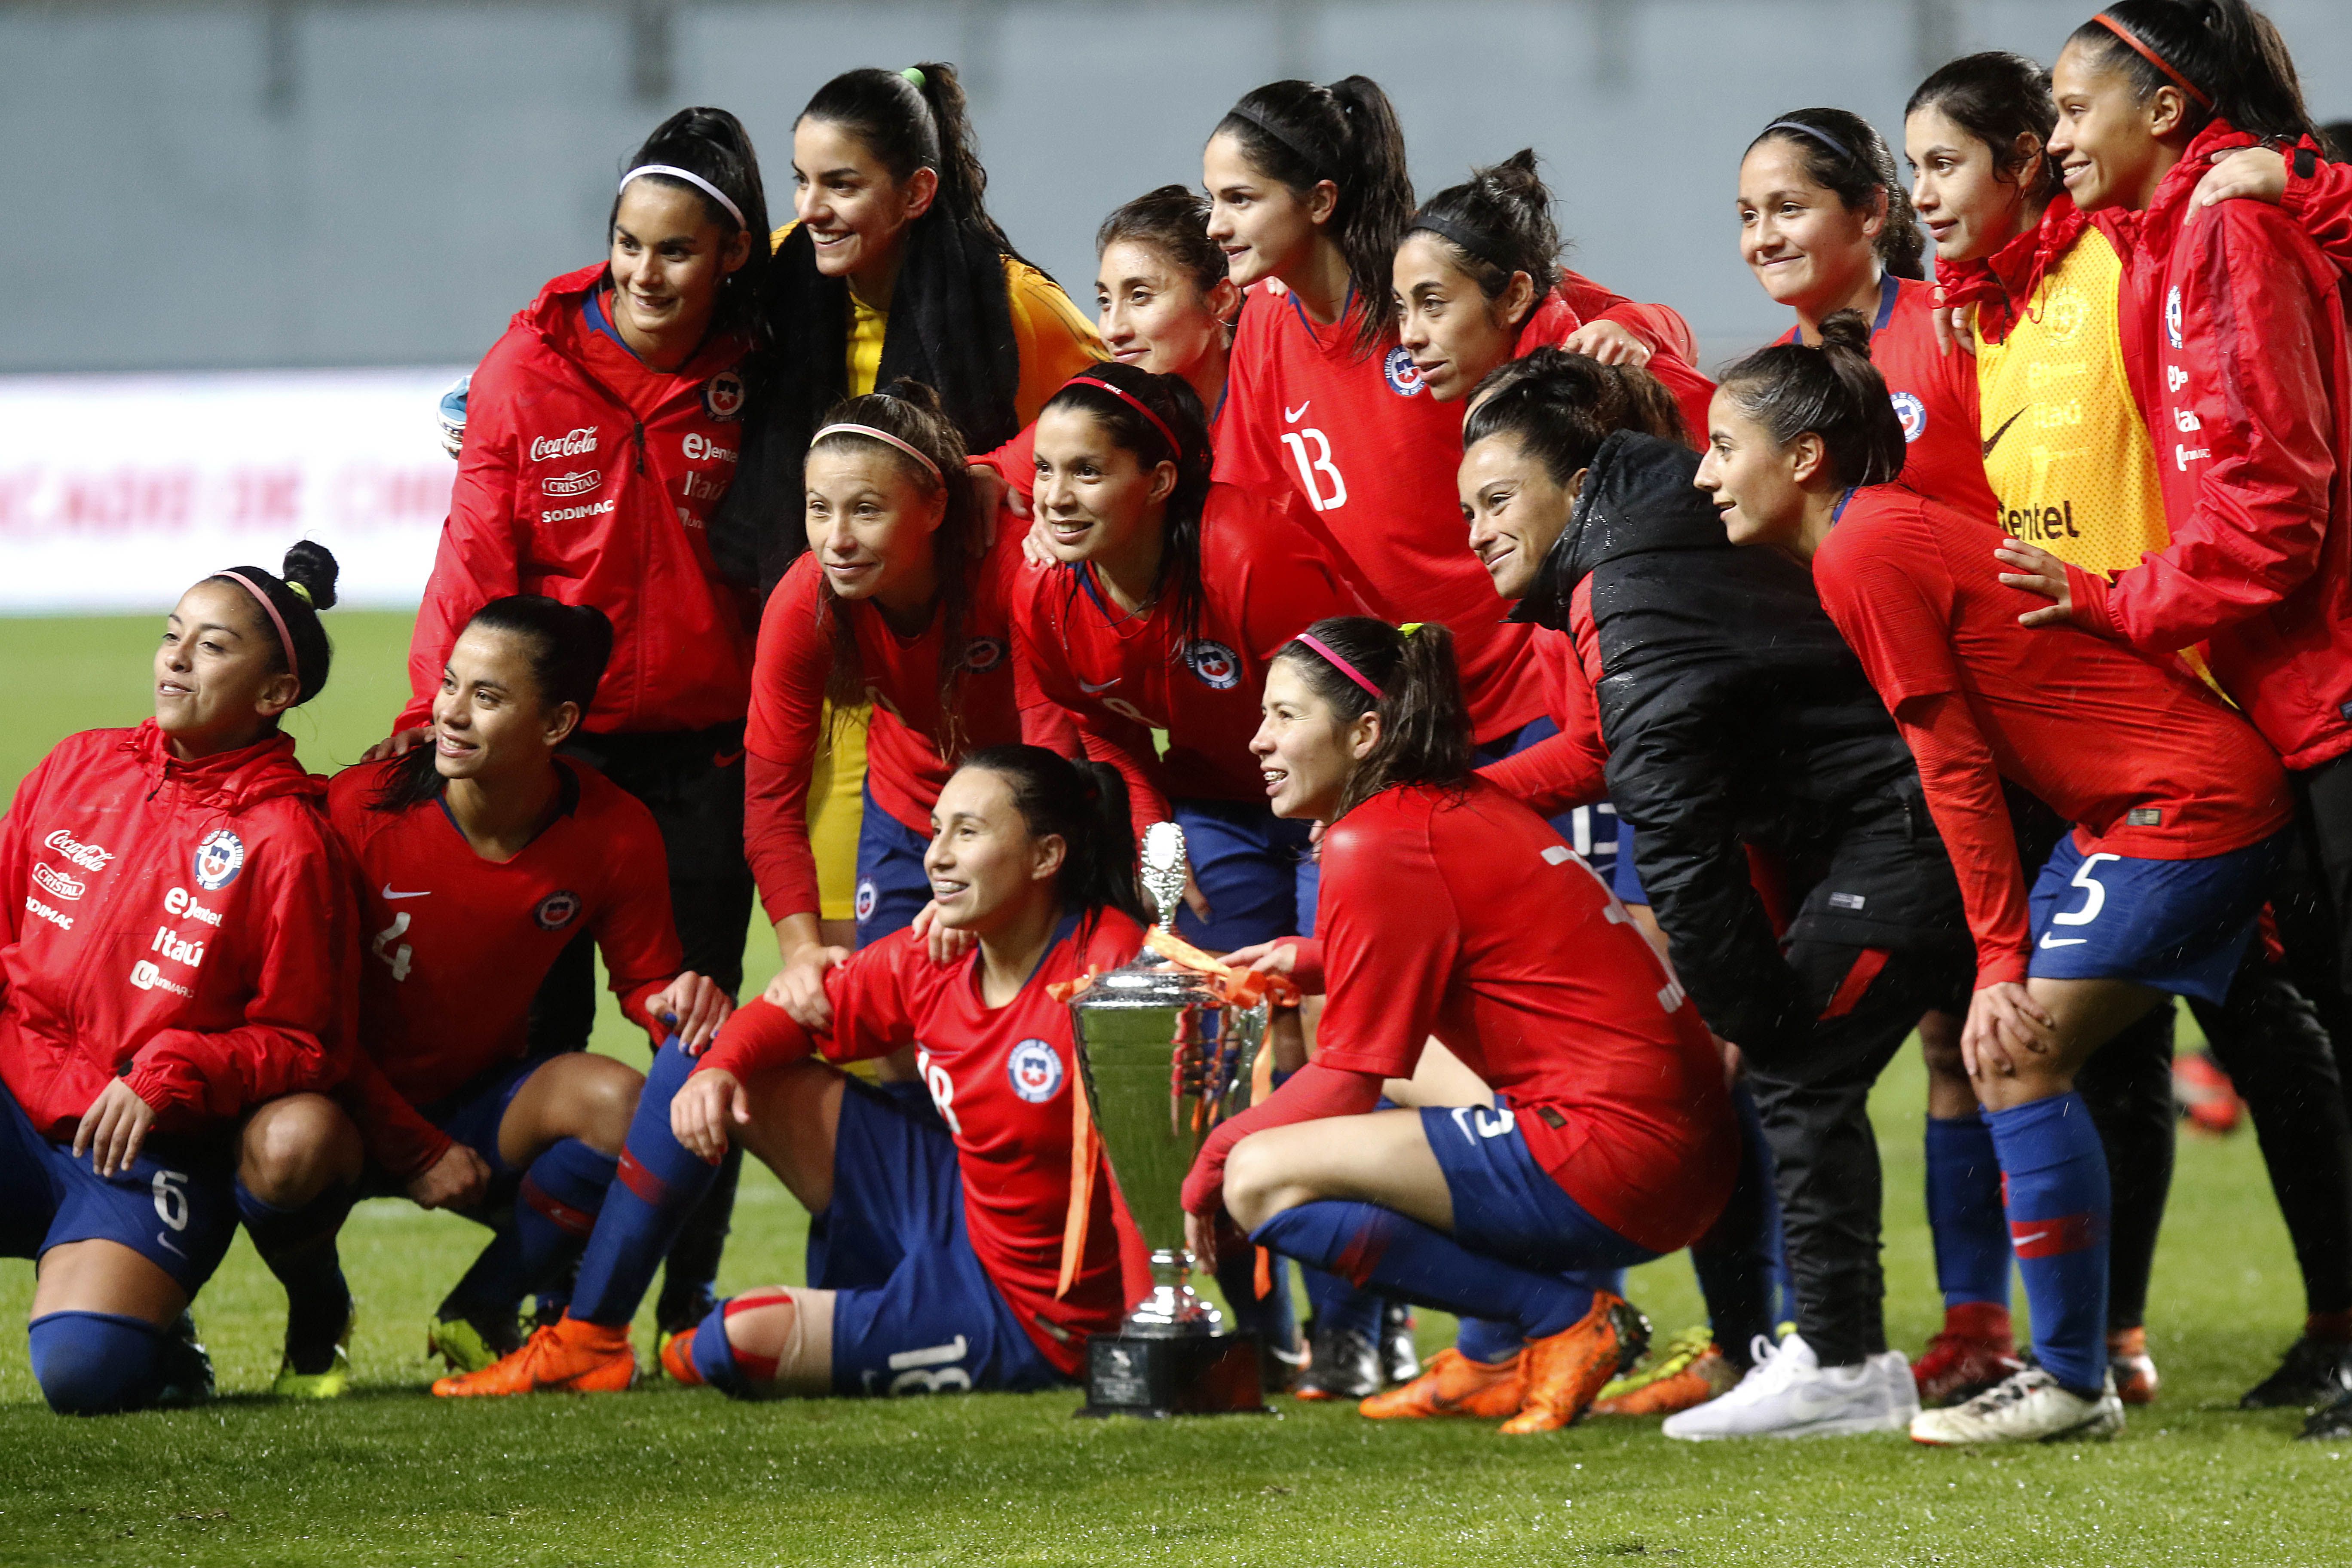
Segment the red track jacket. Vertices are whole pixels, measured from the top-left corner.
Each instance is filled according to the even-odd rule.
[[[532,305],[519,313],[472,377],[467,433],[449,513],[413,637],[409,665],[414,696],[398,726],[426,723],[448,652],[472,615],[492,598],[523,592],[600,608],[614,622],[615,647],[584,727],[595,732],[690,731],[744,718],[748,703],[753,622],[750,599],[721,578],[710,556],[705,522],[733,477],[741,441],[740,342],[716,338],[676,374],[654,373],[583,320],[583,302],[604,279],[604,263],[551,280]]]
[[[196,1130],[284,1093],[330,1087],[345,1070],[355,1014],[357,951],[349,873],[320,807],[326,784],[301,770],[288,735],[193,763],[177,761],[152,721],[133,730],[93,730],[67,738],[21,784],[0,833],[0,1078],[36,1127],[53,1139],[69,1138],[82,1113],[118,1073],[157,1113],[161,1131]]]

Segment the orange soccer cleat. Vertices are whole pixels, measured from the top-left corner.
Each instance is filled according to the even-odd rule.
[[[657,1352],[660,1366],[673,1381],[686,1386],[701,1386],[704,1381],[693,1362],[693,1350],[699,1325],[696,1324],[661,1336]]]
[[[1371,1419],[1415,1419],[1451,1415],[1500,1420],[1516,1415],[1522,1406],[1525,1386],[1521,1370],[1524,1355],[1493,1365],[1475,1362],[1448,1347],[1431,1361],[1427,1370],[1404,1385],[1361,1400],[1359,1413]]]
[[[2160,1381],[2157,1366],[2147,1350],[2145,1327],[2111,1331],[2107,1336],[2108,1356],[2117,1395],[2124,1405],[2146,1405],[2154,1402],[2158,1395]]]
[[[522,1347],[478,1372],[440,1378],[431,1390],[438,1397],[500,1396],[556,1390],[587,1393],[617,1392],[628,1389],[635,1374],[635,1359],[626,1326],[608,1327],[566,1317],[534,1332]]]
[[[1650,1331],[1643,1316],[1620,1297],[1596,1290],[1588,1316],[1569,1330],[1529,1342],[1520,1362],[1527,1388],[1520,1412],[1498,1429],[1505,1435],[1522,1435],[1552,1431],[1567,1426],[1583,1414],[1601,1388],[1634,1363],[1646,1348]]]
[[[2175,1098],[2184,1117],[2196,1131],[2220,1136],[2232,1132],[2246,1114],[2246,1109],[2231,1079],[2208,1052],[2184,1054],[2175,1061],[2172,1076]]]
[[[1737,1386],[1742,1375],[1709,1339],[1693,1354],[1684,1349],[1664,1365],[1654,1366],[1658,1375],[1646,1377],[1640,1372],[1621,1381],[1630,1385],[1622,1394],[1597,1399],[1591,1409],[1597,1415],[1629,1416],[1670,1415],[1712,1401]]]

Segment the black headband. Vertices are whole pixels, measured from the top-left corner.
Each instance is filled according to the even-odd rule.
[[[1860,164],[1861,160],[1839,140],[1825,131],[1804,122],[1792,120],[1782,120],[1772,122],[1762,134],[1768,136],[1776,131],[1788,130],[1811,137],[1838,154],[1848,163]]]
[[[1502,246],[1496,237],[1441,216],[1416,214],[1406,231],[1425,230],[1444,237],[1474,258],[1507,274],[1525,269],[1512,264],[1501,255]]]
[[[1331,177],[1323,172],[1323,161],[1284,130],[1255,111],[1243,105],[1238,104],[1229,111],[1229,118],[1239,119],[1255,127],[1289,151],[1320,179]]]

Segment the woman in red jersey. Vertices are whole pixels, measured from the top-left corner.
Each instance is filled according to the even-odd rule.
[[[1957,868],[1978,953],[1977,985],[1961,1043],[2002,1170],[2012,1246],[2028,1291],[2038,1363],[1961,1406],[1924,1412],[1912,1424],[1914,1440],[1933,1444],[2006,1442],[2111,1434],[2123,1420],[2105,1357],[2109,1191],[2104,1152],[2073,1079],[2090,1053],[2170,992],[2220,1001],[2247,947],[2292,815],[2284,775],[2259,735],[2178,665],[2077,631],[2039,634],[2018,625],[2021,593],[2001,584],[1991,549],[2008,536],[1944,503],[1888,483],[1855,489],[1858,477],[1900,470],[1904,432],[1868,360],[1868,321],[1849,310],[1824,321],[1822,348],[1777,344],[1734,367],[1717,393],[1699,487],[1711,494],[1735,544],[1770,546],[1811,564],[1826,609],[1857,653],[1916,759],[1930,809]],[[2074,823],[2029,889],[2000,789],[2007,777]]]
[[[1781,342],[1819,343],[1821,322],[1836,310],[1856,309],[1872,323],[1873,354],[1889,385],[1908,447],[1902,483],[1972,515],[1993,521],[1998,513],[1984,476],[1976,376],[1966,356],[1941,353],[1933,327],[1934,288],[1920,279],[1925,243],[1890,151],[1875,129],[1860,117],[1839,109],[1809,107],[1777,117],[1751,143],[1740,164],[1738,195],[1741,256],[1772,300],[1793,310],[1797,323]]]
[[[784,963],[767,995],[814,1028],[826,1025],[824,973],[849,954],[821,939],[816,863],[808,829],[808,795],[827,716],[871,703],[856,900],[858,946],[866,946],[907,924],[930,898],[921,864],[936,795],[962,752],[1029,739],[1071,750],[1077,736],[1030,694],[1027,667],[1015,657],[1011,616],[1024,587],[1020,542],[1008,535],[985,551],[961,439],[928,386],[897,382],[884,392],[839,403],[818,431],[804,465],[804,513],[809,547],[771,595],[763,613],[748,731],[747,848]]]
[[[672,1375],[746,1398],[775,1394],[879,1395],[968,1389],[1024,1390],[1065,1384],[1082,1374],[1088,1336],[1116,1331],[1126,1312],[1122,1255],[1141,1250],[1097,1152],[1068,1284],[1063,1285],[1074,1188],[1072,1096],[1080,1092],[1069,1011],[1050,987],[1129,962],[1142,946],[1142,912],[1123,792],[1115,771],[1017,744],[975,752],[939,792],[926,863],[942,925],[977,938],[976,950],[956,963],[937,963],[912,930],[900,930],[826,973],[834,1026],[814,1034],[763,1000],[740,1011],[668,1105],[675,1135],[706,1160],[739,1143],[767,1162],[813,1215],[810,1284],[754,1290],[725,1302],[663,1351]],[[937,1117],[919,1116],[828,1064],[882,1055],[916,1046]]]
[[[1538,175],[1533,150],[1523,150],[1498,165],[1474,171],[1470,181],[1439,192],[1415,212],[1391,265],[1391,287],[1401,341],[1433,397],[1443,404],[1465,400],[1488,373],[1538,347],[1555,346],[1608,363],[1647,369],[1672,390],[1690,428],[1701,427],[1714,384],[1691,367],[1697,350],[1686,321],[1669,306],[1635,304],[1559,264],[1564,245],[1552,218],[1553,196]],[[1647,335],[1638,337],[1627,322],[1638,323]]]
[[[623,1012],[658,1043],[675,1030],[688,1046],[706,1041],[730,1005],[713,982],[680,969],[658,826],[642,804],[558,750],[593,702],[613,642],[602,613],[533,595],[495,599],[473,616],[446,660],[430,744],[340,773],[329,790],[329,816],[359,875],[363,934],[371,938],[361,973],[360,1057],[340,1104],[312,1097],[263,1108],[246,1129],[247,1163],[270,1173],[268,1225],[247,1224],[289,1295],[288,1349],[278,1393],[328,1398],[344,1391],[352,1302],[337,1258],[336,1234],[356,1196],[398,1194],[489,1223],[499,1207],[512,1214],[436,1311],[427,1341],[457,1371],[475,1371],[519,1345],[515,1309],[524,1294],[556,1284],[578,1256],[614,1176],[643,1079],[618,1060],[587,1052],[530,1053],[527,1020],[540,984],[567,944],[584,933],[601,949]]]
[[[1276,813],[1327,824],[1318,935],[1243,955],[1294,973],[1306,989],[1328,992],[1317,1057],[1268,1099],[1213,1133],[1187,1181],[1183,1198],[1195,1249],[1213,1245],[1212,1218],[1227,1209],[1255,1242],[1409,1300],[1513,1325],[1528,1343],[1518,1364],[1493,1373],[1523,1379],[1522,1403],[1505,1432],[1544,1432],[1568,1425],[1641,1349],[1646,1334],[1620,1297],[1564,1279],[1561,1271],[1619,1268],[1687,1245],[1708,1227],[1731,1191],[1738,1145],[1715,1047],[1694,1008],[1598,879],[1536,815],[1472,773],[1468,731],[1448,632],[1347,616],[1318,622],[1284,647],[1270,669],[1255,750]],[[1410,1076],[1433,1035],[1495,1089],[1496,1107],[1376,1111],[1383,1079]]]
[[[38,1260],[28,1334],[33,1371],[52,1410],[94,1415],[209,1395],[212,1371],[184,1310],[225,1256],[239,1217],[236,1119],[253,1106],[333,1084],[347,1060],[356,945],[346,871],[317,803],[324,784],[301,770],[280,718],[326,685],[331,652],[318,613],[333,603],[334,561],[307,542],[288,552],[283,579],[251,565],[215,574],[188,589],[167,618],[152,668],[153,718],[134,730],[94,730],[66,739],[20,783],[0,835],[0,1253]]]

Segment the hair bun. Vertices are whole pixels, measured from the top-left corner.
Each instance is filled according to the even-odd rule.
[[[1832,348],[1849,350],[1869,358],[1871,352],[1872,329],[1870,321],[1858,310],[1848,309],[1834,312],[1821,323],[1822,349],[1826,350]]]
[[[314,610],[324,612],[337,603],[336,586],[340,567],[334,556],[322,543],[304,539],[292,545],[285,553],[279,575],[290,586],[299,586]]]

